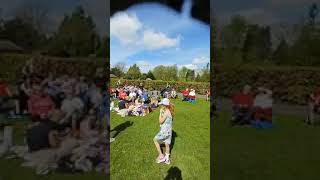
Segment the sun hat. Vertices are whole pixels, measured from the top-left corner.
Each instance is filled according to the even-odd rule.
[[[170,100],[168,98],[164,98],[164,100],[163,98],[159,104],[160,105],[166,105],[166,106],[170,105]]]

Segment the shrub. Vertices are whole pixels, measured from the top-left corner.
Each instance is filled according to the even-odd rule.
[[[272,90],[273,92],[273,96],[275,100],[287,103],[299,104],[301,105],[306,104],[306,98],[315,88],[315,87],[320,85],[320,68],[300,67],[287,67],[265,66],[264,67],[251,65],[251,66],[246,65],[240,66],[224,66],[226,65],[219,66],[219,64],[216,68],[216,84],[217,92],[218,96],[230,97],[231,94],[242,89],[245,84],[250,84],[253,88],[263,86]]]
[[[175,88],[177,92],[181,92],[187,88],[191,88],[195,89],[198,94],[205,94],[206,91],[209,90],[210,86],[210,83],[190,82],[169,81],[153,80],[130,80],[121,79],[122,83],[127,83],[133,85],[137,85],[137,86],[141,83],[143,83],[146,88],[150,90],[158,90],[162,89],[166,87],[167,83],[171,86]],[[111,86],[114,87],[115,87],[117,82],[119,79],[111,79]]]
[[[107,64],[108,64],[106,59],[84,58],[61,58],[41,56],[34,57],[34,68],[36,72],[44,75],[50,72],[55,72],[58,74],[69,74],[84,75],[90,77],[94,75],[97,68],[102,67],[106,70],[108,69]],[[0,76],[4,78],[5,80],[10,81],[16,81],[21,75],[21,71],[26,62],[33,57],[32,55],[20,54],[0,54]],[[106,73],[106,79],[108,74]]]

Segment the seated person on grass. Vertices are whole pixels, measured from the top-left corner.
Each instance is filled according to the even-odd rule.
[[[119,93],[119,99],[122,100],[126,99],[127,95],[127,94],[122,88]]]
[[[84,103],[82,102],[80,98],[74,95],[73,92],[67,92],[66,97],[63,101],[62,104],[61,109],[64,114],[64,116],[62,120],[60,122],[61,124],[70,125],[71,123],[72,127],[71,125],[73,132],[76,128],[76,125],[83,112],[84,107]]]
[[[153,97],[151,97],[150,107],[153,109],[155,109],[159,106],[158,103],[159,102],[157,98]]]
[[[0,113],[3,113],[8,114],[8,118],[18,118],[20,113],[20,105],[18,99],[15,97],[14,96],[9,87],[9,84],[2,80],[0,80]]]
[[[128,97],[125,99],[120,100],[118,104],[119,110],[126,109],[128,108],[128,100],[127,102]]]
[[[51,98],[47,93],[47,89],[46,88],[42,88],[37,84],[36,83],[33,87],[33,91],[28,101],[28,111],[31,115],[32,118],[44,117],[48,117],[49,112],[54,109],[54,104]]]
[[[183,97],[183,101],[189,101],[189,90],[190,89],[186,88],[187,89],[182,92]]]
[[[235,93],[232,97],[232,104],[233,102],[232,108],[233,112],[232,117],[232,122],[231,120],[232,125],[237,125],[235,124],[241,125],[246,124],[250,124],[251,116],[252,116],[253,96],[251,92],[251,86],[247,85],[246,84],[241,92],[239,92]]]
[[[171,94],[171,98],[176,99],[177,98],[177,94],[175,89],[173,88],[172,87]]]
[[[196,98],[196,93],[194,89],[191,89],[190,93],[189,91],[189,96],[188,99],[189,97],[189,102],[195,102]]]
[[[272,95],[272,91],[268,89],[260,87],[258,89],[258,93],[255,97],[253,105],[254,107],[254,120],[257,121],[263,121],[267,122],[272,123],[272,102],[273,104]]]
[[[149,99],[149,95],[147,90],[145,89],[143,89],[142,94],[142,98],[143,102],[149,104],[150,103]]]
[[[308,118],[304,121],[309,124],[314,124],[315,122],[315,114],[319,114],[320,112],[320,87],[318,87],[308,98]]]
[[[26,132],[26,139],[29,151],[29,152],[33,152],[45,149],[54,148],[56,148],[58,143],[57,142],[57,132],[55,128],[54,129],[54,124],[47,120],[37,121],[39,120],[33,119],[32,120],[32,124],[29,125]]]

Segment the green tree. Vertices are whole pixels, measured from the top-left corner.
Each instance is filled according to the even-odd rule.
[[[201,77],[200,73],[197,73],[197,75],[195,79],[196,82],[201,82],[202,80],[201,81]]]
[[[148,71],[147,76],[147,78],[149,78],[153,80],[155,80],[156,79],[153,74],[152,71]]]
[[[222,29],[221,35],[222,39],[222,44],[224,49],[227,49],[231,51],[240,51],[243,46],[247,29],[248,24],[247,23],[245,18],[239,15],[235,15],[237,16],[233,16],[231,20],[231,23],[226,26]]]
[[[242,51],[243,53],[243,58],[244,62],[256,62],[260,63],[268,59],[271,53],[271,40],[270,27],[260,27],[259,25],[253,24],[255,25],[249,25]]]
[[[145,80],[148,78],[146,73],[143,73],[140,78],[140,79]]]
[[[122,70],[117,67],[113,67],[112,69],[111,67],[110,73],[118,77],[119,77],[119,78],[124,76],[124,72],[120,71]]]
[[[201,70],[201,74],[200,81],[205,82],[210,82],[210,63],[207,63],[206,67],[205,67]]]
[[[164,81],[173,80],[177,80],[178,78],[178,69],[176,65],[171,66],[167,66],[159,65],[161,66],[156,66],[153,70],[152,72],[154,76],[157,80],[166,80]]]
[[[86,15],[83,8],[79,5],[70,16],[65,16],[58,29],[58,32],[54,36],[51,46],[49,48],[49,54],[53,55],[62,56],[87,56],[95,53],[99,45],[99,37],[95,30],[95,25],[91,17]]]
[[[195,79],[195,70],[192,70],[188,69],[186,77],[187,81],[194,81]]]
[[[99,57],[108,57],[109,59],[110,55],[110,49],[109,47],[110,41],[109,37],[105,36],[104,36],[96,51],[96,55]]]
[[[289,48],[288,44],[284,38],[282,38],[279,44],[276,49],[273,53],[273,61],[276,62],[274,63],[279,65],[282,64],[290,64],[289,52]]]
[[[296,65],[311,66],[316,65],[320,65],[320,53],[319,49],[320,45],[320,24],[316,22],[316,18],[318,14],[318,10],[317,6],[314,4],[312,5],[311,5],[308,11],[308,16],[304,23],[300,26],[299,32],[297,37],[294,42],[290,51],[291,52],[290,54],[294,60],[294,61]]]
[[[179,70],[178,74],[180,75],[178,75],[179,81],[187,81],[187,74],[189,70],[189,69],[184,66]]]
[[[126,76],[127,79],[139,79],[141,76],[141,72],[139,67],[135,64],[133,66],[129,66],[131,67],[129,68],[127,73]]]
[[[28,51],[32,51],[40,47],[45,40],[45,37],[38,32],[34,26],[23,21],[23,20],[19,18],[16,18],[3,22],[3,29],[1,34],[2,38],[10,40],[19,46],[23,48]]]

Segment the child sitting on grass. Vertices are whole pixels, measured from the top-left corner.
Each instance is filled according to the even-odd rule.
[[[154,142],[157,150],[159,154],[157,159],[156,160],[157,164],[163,162],[167,164],[170,164],[170,157],[169,159],[170,151],[170,147],[172,135],[172,124],[174,112],[174,107],[170,102],[169,98],[165,98],[158,104],[161,105],[159,120],[160,126],[160,130],[156,136],[154,138]],[[165,157],[163,154],[160,147],[160,143],[162,144],[164,143],[166,148],[165,155]]]

